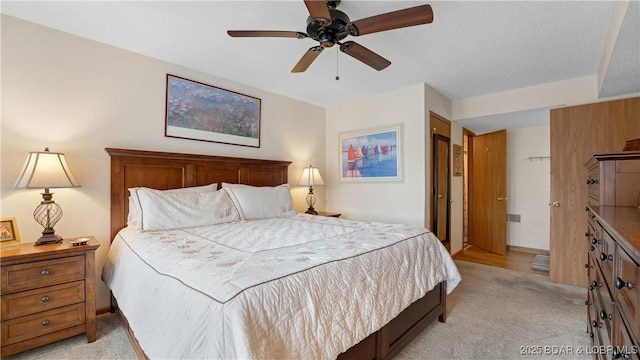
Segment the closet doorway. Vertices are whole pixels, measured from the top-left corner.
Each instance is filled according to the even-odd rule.
[[[451,201],[450,186],[450,167],[451,161],[450,148],[450,142],[451,126],[450,121],[432,112],[431,111],[430,116],[431,140],[431,184],[428,193],[431,194],[431,211],[430,228],[433,232],[442,242],[450,252],[450,205]]]

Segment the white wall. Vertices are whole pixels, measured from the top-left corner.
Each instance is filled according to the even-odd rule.
[[[507,130],[507,137],[508,207],[508,213],[521,215],[521,223],[507,222],[507,245],[546,250],[550,250],[550,158],[528,160],[529,157],[535,157],[550,156],[550,126],[539,126]]]
[[[327,209],[342,213],[345,218],[424,225],[425,193],[424,183],[425,165],[425,147],[424,138],[425,126],[424,87],[422,83],[413,86],[340,105],[327,109],[326,128],[326,178],[327,190],[326,203]],[[339,182],[339,150],[338,137],[340,133],[391,125],[400,123],[404,125],[403,156],[404,178],[402,182],[385,182],[349,183]]]
[[[429,112],[432,111],[446,118],[451,117],[451,101],[426,84],[420,84],[354,101],[327,109],[326,139],[327,197],[327,209],[341,213],[347,218],[413,224],[423,226],[429,223],[428,188],[430,176],[430,155],[431,139],[429,124]],[[339,158],[338,137],[340,133],[391,125],[401,123],[404,127],[404,150],[403,159],[404,177],[402,182],[382,183],[371,182],[363,183],[345,183],[339,181]],[[451,235],[461,249],[462,241],[462,179],[452,179],[452,195],[454,202],[452,213]],[[452,141],[462,142],[462,129],[456,126],[452,131]]]
[[[2,53],[2,104],[0,125],[1,157],[0,217],[16,217],[23,242],[34,242],[42,230],[32,217],[33,210],[41,200],[40,190],[14,190],[13,185],[29,151],[40,151],[47,147],[52,151],[64,152],[81,188],[55,190],[54,200],[61,205],[64,215],[55,229],[63,237],[95,235],[102,244],[97,253],[97,273],[100,274],[109,245],[110,158],[103,148],[110,147],[286,160],[294,161],[289,170],[289,184],[295,185],[303,167],[313,164],[325,174],[325,112],[322,108],[116,48],[3,15],[1,19]],[[262,99],[261,148],[254,148],[164,137],[165,87],[166,72]],[[296,208],[304,212],[306,188],[292,186]],[[98,277],[98,308],[108,306],[108,291]],[[318,209],[323,210],[324,189],[318,188]]]

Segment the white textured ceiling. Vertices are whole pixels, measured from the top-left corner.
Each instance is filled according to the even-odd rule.
[[[378,72],[333,48],[325,50],[306,72],[293,75],[290,70],[309,47],[316,45],[312,39],[268,38],[257,39],[228,37],[225,30],[288,30],[305,32],[307,10],[302,0],[288,1],[148,1],[136,2],[114,1],[103,2],[93,1],[1,1],[1,11],[6,14],[259,88],[322,106],[331,106],[362,97],[424,82],[452,100],[589,75],[597,74],[612,10],[611,1],[519,1],[369,1],[345,0],[337,7],[354,20],[386,12],[429,3],[433,7],[434,21],[430,24],[349,38],[371,49],[392,62],[390,67]],[[637,40],[639,34],[630,34],[631,41]],[[334,80],[338,69],[341,80]]]

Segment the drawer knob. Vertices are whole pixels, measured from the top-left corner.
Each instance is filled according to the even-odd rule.
[[[590,248],[591,251],[594,251],[595,250],[595,246],[591,245]]]
[[[601,253],[600,255],[600,259],[603,261],[609,260],[613,261],[613,257],[612,255],[608,255],[604,253]]]
[[[49,301],[49,297],[47,296],[43,296],[41,299],[42,302],[45,303]]]
[[[46,270],[42,270],[41,273],[41,275],[49,275],[50,273],[50,271],[45,269]]]
[[[44,320],[43,322],[42,320],[42,325],[44,326],[48,326],[50,324],[49,320]]]
[[[592,326],[595,328],[600,328],[602,327],[602,323],[600,322],[598,322],[594,320],[592,323]]]
[[[598,241],[594,236],[591,241],[594,245],[598,243]]]
[[[584,304],[587,306],[591,305],[591,303],[587,300],[585,300]]]
[[[608,314],[604,311],[601,311],[600,314],[600,318],[604,320],[606,319],[611,320],[612,318],[612,314]]]
[[[618,277],[617,276],[615,283],[615,287],[618,289],[622,289],[625,287],[629,288],[627,289],[632,289],[633,287],[633,283],[629,282],[625,282],[625,281]]]
[[[616,347],[615,346],[612,352],[612,356],[614,359],[625,358],[630,358],[629,354],[625,352],[619,351],[621,350]]]

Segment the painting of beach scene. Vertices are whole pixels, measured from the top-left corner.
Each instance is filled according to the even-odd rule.
[[[256,147],[260,147],[260,125],[261,103],[260,99],[237,93],[201,83],[167,74],[167,84],[165,136],[172,137]]]
[[[402,145],[402,125],[394,125],[396,126],[344,133],[339,134],[340,158],[340,164],[341,170],[340,181],[400,181],[402,177]]]

